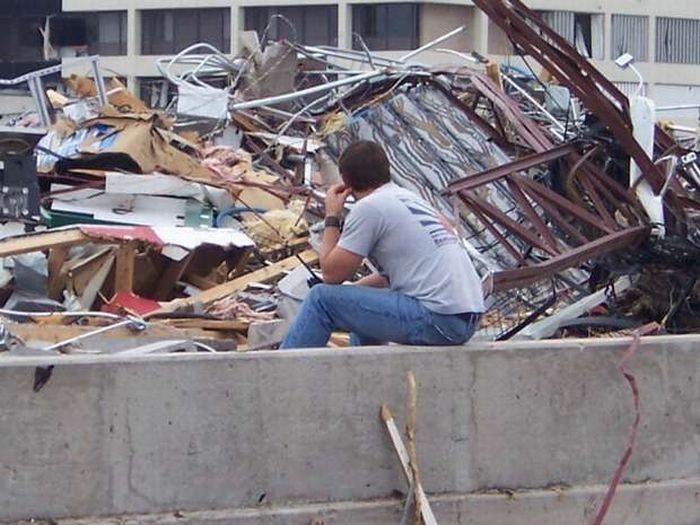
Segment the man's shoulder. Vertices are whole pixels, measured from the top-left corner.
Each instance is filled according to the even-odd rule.
[[[365,204],[380,207],[388,202],[394,201],[398,202],[407,199],[411,199],[414,195],[410,191],[392,184],[381,188],[379,190],[372,193],[360,201],[360,203],[365,202]]]

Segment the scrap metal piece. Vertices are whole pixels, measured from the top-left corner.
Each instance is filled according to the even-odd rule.
[[[662,184],[662,175],[648,155],[634,137],[629,112],[629,101],[625,95],[584,57],[565,39],[548,26],[538,14],[530,9],[521,0],[474,0],[475,5],[479,8],[498,26],[502,29],[514,44],[536,60],[562,84],[566,86],[608,127],[624,150],[640,168],[643,175],[657,192]]]

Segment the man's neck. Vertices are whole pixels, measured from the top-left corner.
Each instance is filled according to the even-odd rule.
[[[353,195],[358,201],[366,197],[379,189],[384,186],[378,186],[380,187],[359,191],[353,190]]]

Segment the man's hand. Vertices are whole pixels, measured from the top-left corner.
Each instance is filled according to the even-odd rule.
[[[325,204],[326,216],[334,216],[339,217],[342,213],[346,199],[352,191],[342,183],[330,187],[326,195]]]

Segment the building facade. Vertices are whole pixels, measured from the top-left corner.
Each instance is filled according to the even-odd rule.
[[[333,45],[358,48],[361,38],[372,51],[398,56],[427,42],[460,25],[468,29],[446,45],[461,52],[475,51],[506,63],[518,64],[519,58],[512,56],[509,41],[469,0],[431,2],[342,0],[214,0],[63,0],[63,16],[87,19],[88,50],[101,53],[103,66],[124,76],[133,90],[159,80],[154,58],[174,54],[193,42],[206,41],[227,52],[235,52],[242,31],[255,29],[261,35],[267,27],[267,38],[286,38],[310,45]],[[624,91],[631,91],[638,83],[632,71],[622,71],[613,60],[625,52],[635,55],[637,67],[644,77],[648,93],[661,105],[700,104],[700,7],[697,0],[577,0],[525,0],[530,7],[541,12],[552,27],[568,39]],[[453,63],[461,59],[444,53],[430,52],[420,58],[431,63]],[[268,28],[270,16],[281,13],[292,25],[276,19]]]

